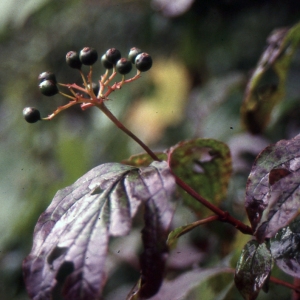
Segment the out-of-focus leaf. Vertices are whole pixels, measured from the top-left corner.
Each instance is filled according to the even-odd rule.
[[[128,234],[131,228],[131,221],[140,205],[155,206],[160,221],[156,225],[156,230],[160,232],[166,231],[173,215],[174,207],[172,199],[175,188],[175,181],[168,168],[166,162],[154,162],[150,167],[138,169],[134,167],[111,163],[101,165],[91,170],[72,185],[59,191],[46,211],[41,215],[35,228],[33,246],[31,252],[23,264],[24,276],[29,295],[36,300],[46,300],[52,297],[56,299],[62,298],[66,300],[91,300],[99,297],[106,280],[105,267],[105,261],[108,249],[109,236],[122,236]],[[149,223],[145,223],[145,230],[148,230]],[[151,263],[156,264],[152,259]]]
[[[175,248],[175,247],[177,243],[177,239],[181,236],[187,233],[197,227],[204,224],[208,223],[207,219],[201,219],[203,220],[199,220],[187,225],[179,227],[170,232],[168,236],[167,243],[170,249],[171,248]],[[219,218],[214,216],[213,216],[211,221],[216,220]]]
[[[161,212],[162,210],[161,203],[149,200],[145,206],[144,218],[145,222],[145,226],[142,231],[142,237],[144,248],[144,250],[140,257],[141,273],[141,287],[138,293],[142,299],[151,297],[156,294],[160,287],[163,279],[166,257],[167,259],[168,248],[166,243],[167,235],[166,229],[170,226],[162,226],[162,217]]]
[[[219,274],[231,272],[231,269],[223,266],[224,267],[217,267],[209,269],[198,269],[191,271],[186,272],[183,274],[178,276],[172,280],[165,280],[160,290],[154,297],[150,298],[152,300],[179,299],[183,299],[194,289],[202,283],[207,280],[208,280],[214,276]],[[205,299],[205,296],[202,297]]]
[[[248,130],[253,133],[260,133],[265,129],[269,122],[272,111],[276,104],[283,99],[285,92],[285,86],[287,75],[291,60],[298,46],[300,39],[300,22],[290,29],[286,28],[279,29],[273,32],[268,38],[268,46],[262,55],[254,72],[253,73],[246,90],[243,103],[241,108],[242,120]]]
[[[126,117],[126,122],[130,128],[134,128],[134,133],[147,144],[151,144],[157,142],[161,139],[166,128],[170,126],[176,126],[183,120],[186,101],[190,90],[191,82],[188,71],[179,58],[171,57],[167,58],[162,58],[156,57],[152,68],[147,75],[150,81],[150,86],[152,86],[152,92],[142,97],[137,101],[131,105]]]
[[[133,155],[129,158],[121,162],[124,163],[124,164],[136,167],[146,167],[150,165],[153,161],[153,160],[147,153],[143,153],[141,154]],[[164,153],[155,153],[160,160],[167,160],[167,155]]]
[[[264,149],[258,156],[249,175],[246,188],[246,197],[245,204],[247,213],[253,229],[256,230],[255,234],[258,240],[262,241],[266,238],[270,238],[274,236],[278,230],[286,226],[296,217],[299,212],[300,206],[300,195],[299,191],[300,179],[300,135],[290,140],[282,140],[274,145],[271,145]]]
[[[173,216],[174,208],[170,202],[170,197],[166,197],[163,189],[160,194],[156,192],[157,188],[151,185],[153,185],[151,177],[148,178],[145,171],[143,179],[145,183],[148,187],[152,196],[145,204],[144,211],[144,221],[145,225],[142,231],[142,238],[144,249],[140,257],[141,273],[141,277],[138,283],[138,288],[134,295],[138,299],[147,299],[156,294],[162,284],[168,251],[167,243],[166,243],[169,227]],[[148,171],[149,175],[153,176],[149,171]]]
[[[212,139],[197,139],[189,141],[181,142],[170,149],[170,166],[173,172],[201,195],[216,205],[217,205],[226,197],[228,185],[232,170],[231,158],[229,149],[227,145],[219,141]],[[193,209],[197,213],[202,217],[212,213],[193,198],[183,192],[184,202]]]
[[[286,273],[294,277],[300,277],[300,253],[299,249],[300,241],[300,219],[298,216],[290,225],[283,228],[279,230],[275,237],[271,239],[271,246],[270,250],[277,265]]]
[[[247,243],[242,251],[240,258],[237,264],[235,275],[235,282],[236,286],[242,295],[246,300],[252,300],[256,299],[261,289],[266,284],[273,266],[273,261],[272,256],[270,251],[265,243],[259,244],[256,240],[252,240]]]

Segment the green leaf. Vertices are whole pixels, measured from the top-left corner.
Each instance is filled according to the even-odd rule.
[[[267,40],[268,46],[262,55],[254,72],[249,80],[241,110],[242,119],[245,126],[251,133],[262,133],[270,121],[270,117],[273,109],[284,97],[285,93],[285,86],[288,70],[293,56],[298,46],[300,39],[300,22],[290,29],[286,28],[279,29],[271,33]]]
[[[252,300],[256,299],[260,291],[267,282],[269,278],[273,265],[273,259],[270,251],[265,243],[259,244],[256,240],[252,240],[247,243],[242,251],[241,255],[236,267],[235,278],[234,278],[236,286],[242,295],[246,300]]]
[[[133,155],[128,159],[122,161],[122,163],[128,165],[136,167],[146,167],[150,165],[153,161],[153,160],[147,153],[143,153],[141,154]],[[158,152],[160,153],[155,153],[160,160],[165,161],[167,160],[167,155],[164,153]]]
[[[281,269],[286,273],[294,277],[300,277],[300,253],[299,249],[300,241],[300,217],[297,217],[290,225],[285,227],[278,231],[274,238],[270,240],[271,245],[270,249],[277,265]]]
[[[139,206],[145,206],[145,222],[143,242],[146,250],[151,253],[141,260],[142,275],[149,266],[160,265],[156,270],[158,279],[153,286],[146,281],[148,290],[156,292],[161,284],[167,249],[166,242],[167,233],[175,208],[174,202],[175,182],[166,162],[153,162],[149,167],[137,168],[115,163],[109,163],[98,166],[80,178],[72,185],[57,192],[49,207],[40,217],[35,228],[32,250],[23,263],[24,278],[29,295],[36,300],[58,299],[62,297],[66,300],[93,300],[100,297],[104,285],[106,281],[105,264],[110,236],[124,236],[130,232],[133,218],[137,213]]]
[[[202,196],[216,205],[219,205],[222,200],[226,197],[228,185],[232,170],[230,151],[227,145],[219,141],[212,139],[197,139],[188,141],[181,142],[170,149],[170,166],[173,172]],[[212,213],[193,198],[186,193],[182,193],[183,197],[186,204],[202,217],[203,217]]]
[[[170,249],[175,248],[177,243],[178,238],[183,235],[189,232],[195,228],[204,224],[206,224],[209,222],[214,221],[218,219],[218,216],[214,216],[212,217],[196,221],[190,224],[183,226],[177,228],[170,232],[168,236],[167,243]]]
[[[267,147],[259,154],[253,166],[247,182],[245,205],[248,216],[257,239],[261,242],[267,238],[271,238],[282,228],[288,225],[298,214],[300,209],[299,195],[300,177],[300,135],[290,140],[282,140],[275,144]]]

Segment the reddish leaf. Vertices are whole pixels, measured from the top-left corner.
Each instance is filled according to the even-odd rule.
[[[266,284],[273,266],[273,261],[272,256],[270,251],[265,243],[259,244],[257,241],[253,240],[247,243],[244,248],[242,252],[236,268],[235,277],[235,282],[236,286],[240,292],[246,300],[252,300],[256,299],[261,289]]]
[[[286,227],[279,230],[275,237],[270,240],[272,256],[273,256],[279,268],[280,268],[286,273],[294,277],[300,277],[300,253],[299,249],[300,241],[300,217],[298,216],[290,225]]]
[[[165,264],[168,252],[167,239],[170,224],[173,214],[173,210],[170,201],[163,195],[164,191],[158,192],[156,187],[151,184],[152,178],[147,176],[147,174],[151,175],[147,168],[143,173],[144,181],[153,197],[145,203],[144,212],[144,221],[145,225],[142,231],[142,238],[144,250],[140,257],[141,273],[141,277],[136,289],[129,295],[128,299],[146,299],[156,294],[162,283],[164,274]]]
[[[271,238],[277,233],[279,229],[285,227],[295,218],[299,211],[300,207],[300,194],[299,190],[300,184],[300,134],[291,140],[283,140],[274,145],[269,146],[260,153],[255,162],[247,182],[246,193],[246,200],[245,204],[248,216],[254,230],[256,230],[255,234],[258,240],[262,241],[266,238]]]
[[[269,184],[272,185],[274,184],[278,181],[291,173],[289,170],[281,168],[277,168],[279,169],[272,169],[269,174]]]
[[[150,167],[140,169],[120,164],[109,163],[96,167],[79,179],[72,185],[62,190],[58,191],[48,209],[41,215],[35,228],[33,246],[30,254],[23,263],[24,276],[27,289],[32,299],[39,300],[55,299],[74,300],[93,300],[99,298],[106,280],[105,263],[110,236],[122,236],[128,234],[131,228],[131,221],[141,204],[148,206],[154,203],[157,210],[160,222],[156,224],[156,232],[163,232],[167,230],[173,215],[174,207],[172,200],[175,187],[175,181],[168,168],[166,162],[153,162]],[[152,232],[152,225],[146,222],[144,230]],[[150,260],[154,266],[156,256]]]

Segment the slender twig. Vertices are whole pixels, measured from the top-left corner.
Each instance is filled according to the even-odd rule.
[[[76,99],[76,97],[66,94],[62,92],[59,92],[59,94],[67,98],[74,100]]]
[[[79,70],[81,76],[84,84],[84,87],[87,88],[87,84],[84,73],[83,74],[82,70]]]
[[[177,184],[195,199],[199,202],[205,206],[217,215],[219,216],[219,220],[233,225],[234,227],[240,231],[245,234],[253,235],[253,231],[252,228],[245,224],[240,221],[232,216],[227,212],[222,210],[204,198],[200,195],[182,180],[173,172],[172,173],[175,178]]]
[[[253,235],[253,232],[251,228],[237,219],[232,216],[227,212],[222,210],[204,198],[200,195],[182,180],[178,176],[172,172],[176,182],[179,186],[194,198],[213,212],[219,216],[219,220],[233,225],[238,230],[245,234]],[[109,111],[103,102],[96,105],[110,120],[114,122],[115,125],[128,135],[140,145],[149,155],[153,160],[160,161],[156,154],[147,146],[136,136],[129,130]]]
[[[276,284],[284,286],[293,290],[294,290],[297,295],[299,295],[300,291],[300,290],[299,286],[294,285],[292,284],[279,279],[271,276],[270,279],[270,281]],[[297,297],[296,299],[298,299]]]
[[[181,232],[177,235],[177,239],[178,238],[183,235],[189,232],[195,228],[195,227],[213,222],[219,219],[219,216],[215,215],[208,217],[207,218],[196,221],[185,226],[182,227],[186,227],[185,228],[181,230]]]
[[[77,104],[79,103],[75,100],[71,101],[67,104],[63,106],[59,106],[52,114],[47,117],[42,119],[43,120],[50,120],[54,118],[55,116],[66,109],[67,109],[72,106]]]
[[[96,104],[95,105],[112,121],[115,125],[129,136],[141,146],[150,156],[153,160],[161,161],[159,159],[154,152],[153,152],[135,135],[122,124],[109,110],[105,105],[103,102],[102,103]]]
[[[76,84],[59,84],[68,88],[69,88],[74,95],[73,89],[84,92],[90,96],[90,99],[86,99],[76,96],[75,99],[66,105],[58,108],[54,113],[46,118],[45,119],[51,120],[54,116],[63,110],[77,103],[84,103],[80,106],[83,110],[92,106],[96,106],[120,129],[140,145],[153,160],[160,161],[156,154],[135,135],[120,122],[110,111],[105,105],[104,102],[107,98],[109,94],[126,83],[132,82],[140,77],[140,71],[132,78],[125,80],[124,76],[122,77],[122,81],[111,86],[108,83],[117,75],[115,67],[114,67],[111,75],[106,79],[108,75],[108,70],[99,82],[100,84],[100,89],[99,94],[102,95],[105,87],[107,90],[103,97],[97,98],[92,89],[92,67],[87,77],[88,83],[85,79],[83,72],[80,70],[81,75],[84,83],[84,88],[80,87]],[[178,186],[179,186],[190,195],[217,215],[219,220],[231,224],[244,234],[253,234],[252,228],[236,219],[227,212],[222,210],[204,198],[182,180],[178,176],[172,172]],[[170,166],[170,152],[169,154],[169,164]],[[70,95],[69,98],[73,98]]]
[[[297,287],[297,289],[294,289],[293,295],[292,296],[292,300],[299,300],[300,298],[300,279],[295,277],[294,279],[294,283],[293,281],[295,287]]]

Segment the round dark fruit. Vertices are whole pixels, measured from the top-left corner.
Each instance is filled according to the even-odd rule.
[[[119,50],[114,48],[112,48],[108,50],[107,49],[106,54],[107,60],[114,65],[115,65],[120,58],[121,58],[121,54]]]
[[[113,68],[113,64],[112,63],[108,61],[106,54],[104,54],[101,58],[101,62],[104,67],[104,68],[108,69],[112,69]]]
[[[130,61],[125,58],[122,58],[118,60],[116,64],[116,69],[119,73],[123,75],[127,74],[131,71],[132,67],[132,63]]]
[[[52,96],[58,93],[59,91],[56,84],[53,81],[49,80],[43,80],[39,85],[40,90],[43,95],[48,96]]]
[[[81,69],[82,63],[80,60],[79,55],[76,51],[69,51],[66,55],[66,61],[68,65],[72,68],[77,69]]]
[[[32,107],[27,107],[23,109],[23,115],[25,119],[28,123],[34,123],[40,120],[41,120],[40,113],[36,108]]]
[[[97,96],[99,91],[100,87],[98,83],[94,83],[93,81],[92,86],[92,88],[95,95]],[[89,89],[89,84],[88,87]]]
[[[92,65],[96,62],[98,58],[98,54],[96,50],[94,48],[86,47],[80,51],[79,57],[81,62],[85,65]]]
[[[128,60],[132,62],[131,63],[135,64],[135,59],[138,54],[142,53],[141,49],[134,47],[130,49],[128,56]]]
[[[38,77],[38,79],[40,83],[46,80],[50,80],[56,84],[57,83],[55,74],[51,72],[47,72],[49,71],[41,73]]]
[[[150,55],[144,52],[137,55],[135,61],[136,67],[139,71],[144,72],[149,70],[152,66],[152,59]]]

